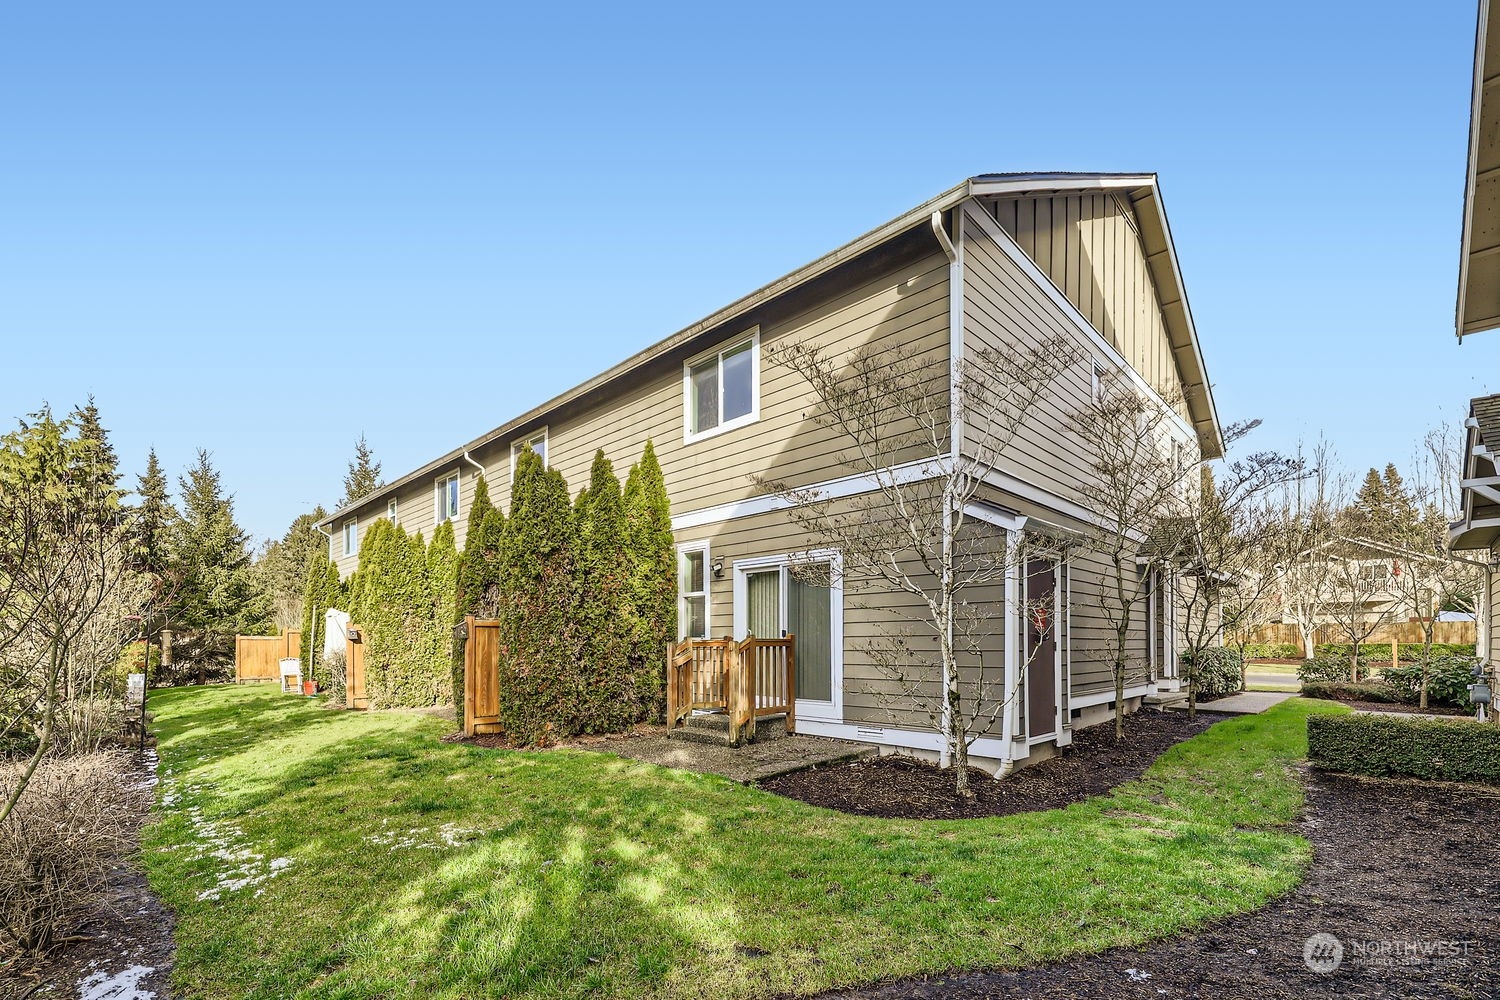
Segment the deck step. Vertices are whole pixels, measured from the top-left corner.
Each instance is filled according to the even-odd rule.
[[[669,731],[669,737],[688,741],[721,745],[729,742],[729,723],[727,714],[723,713],[693,714],[685,720],[683,727]],[[750,742],[764,742],[785,736],[785,715],[760,717],[750,738]]]

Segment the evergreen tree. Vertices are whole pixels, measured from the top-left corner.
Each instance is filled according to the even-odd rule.
[[[501,620],[501,720],[509,736],[524,744],[577,733],[580,722],[577,711],[579,634],[574,577],[577,546],[576,523],[566,482],[556,469],[544,469],[541,459],[528,447],[518,457],[513,485],[511,515],[506,521],[502,549],[501,597],[504,610]]]
[[[159,581],[166,582],[172,565],[172,543],[180,516],[168,493],[168,484],[154,448],[149,451],[145,472],[137,477],[137,493],[139,501],[135,516],[135,545],[139,570],[150,574]]]
[[[431,597],[431,605],[428,609],[428,633],[433,675],[444,679],[439,689],[438,702],[459,704],[462,687],[461,674],[455,679],[452,669],[456,645],[453,638],[453,619],[458,583],[459,561],[452,521],[441,524],[434,532],[433,539],[426,552],[428,589]]]
[[[372,707],[427,707],[445,702],[451,693],[448,660],[434,650],[434,600],[428,577],[427,548],[420,533],[408,537],[404,530],[381,517],[370,528],[361,547],[357,602],[351,610],[356,623],[366,630],[365,657],[367,691]]]
[[[232,497],[224,493],[219,473],[212,466],[209,452],[200,448],[196,464],[178,482],[184,510],[177,526],[174,547],[181,583],[174,602],[176,624],[191,636],[189,642],[176,647],[184,652],[184,659],[197,665],[201,678],[208,668],[225,666],[232,658],[236,634],[257,634],[267,627],[268,607],[251,567],[247,533],[235,521]]]
[[[80,472],[91,489],[100,489],[110,493],[118,494],[118,484],[120,477],[118,456],[101,421],[98,409],[91,395],[86,405],[73,411],[71,418],[77,429],[78,463]]]
[[[326,511],[320,505],[311,512],[296,517],[280,540],[268,542],[254,565],[263,590],[267,594],[276,626],[284,628],[297,627],[302,615],[309,558],[314,554],[325,555],[327,550],[327,537],[317,530],[316,524],[326,516]]]
[[[593,461],[590,484],[580,495],[577,506],[578,526],[577,590],[579,599],[577,620],[581,630],[581,679],[585,702],[581,720],[585,732],[617,732],[645,719],[652,707],[654,687],[643,686],[631,659],[635,639],[632,561],[626,538],[626,518],[620,484],[602,450],[598,451]]]
[[[630,589],[631,622],[634,672],[643,691],[650,691],[650,718],[658,718],[664,713],[665,646],[678,635],[675,541],[671,526],[670,505],[662,471],[649,438],[640,461],[631,468],[624,491],[624,509],[631,578]]]
[[[327,557],[325,550],[314,549],[308,552],[304,573],[300,656],[309,676],[319,676],[318,670],[326,640],[326,612],[332,608],[341,608],[344,602],[344,589],[335,563]]]
[[[355,446],[355,458],[347,465],[347,472],[343,481],[343,496],[334,507],[339,511],[374,492],[384,484],[380,477],[382,464],[374,460],[373,452],[362,433]]]

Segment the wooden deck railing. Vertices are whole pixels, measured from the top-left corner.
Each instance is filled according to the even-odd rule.
[[[752,636],[739,642],[727,637],[715,640],[691,639],[667,646],[667,729],[679,728],[694,711],[724,712],[728,717],[730,742],[738,746],[747,730],[753,734],[757,719],[784,713],[787,732],[795,732],[795,635],[780,639],[759,639]]]

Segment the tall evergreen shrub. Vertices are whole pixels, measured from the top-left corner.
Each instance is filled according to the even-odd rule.
[[[618,732],[645,718],[652,705],[652,689],[638,674],[638,665],[631,664],[634,636],[634,611],[631,557],[627,543],[625,510],[619,482],[602,450],[594,458],[589,487],[580,494],[577,507],[578,534],[577,585],[579,604],[576,620],[580,628],[579,702],[575,707],[582,732]]]
[[[365,652],[366,685],[371,707],[423,707],[444,703],[452,688],[446,659],[437,655],[433,647],[433,601],[426,548],[420,533],[411,537],[382,517],[371,526],[361,547],[357,606],[354,611],[356,623],[366,629]]]
[[[632,670],[649,718],[659,719],[664,715],[665,645],[678,635],[675,542],[671,526],[670,508],[664,479],[652,442],[648,439],[641,458],[629,471],[623,495],[626,545],[630,570],[630,617]]]
[[[489,619],[498,618],[500,611],[500,587],[502,571],[501,550],[505,526],[504,515],[491,501],[485,479],[481,476],[477,480],[474,498],[470,508],[464,549],[459,559],[452,620],[455,625],[469,615]],[[451,672],[457,718],[463,718],[464,672],[463,644],[455,644]]]
[[[452,670],[455,645],[452,634],[453,612],[456,600],[459,559],[452,522],[445,522],[436,529],[426,553],[428,589],[431,603],[427,611],[428,644],[433,673],[442,679],[437,703],[457,703],[462,691],[461,676],[456,685]]]
[[[519,743],[541,743],[551,736],[568,736],[578,731],[579,721],[573,706],[577,700],[579,636],[574,565],[577,553],[577,530],[567,485],[558,471],[544,469],[540,458],[528,448],[518,456],[510,517],[506,520],[501,552],[501,718],[507,733]]]
[[[304,581],[300,657],[309,676],[315,676],[325,642],[326,611],[331,608],[341,608],[344,602],[344,588],[339,576],[336,564],[321,551],[309,552]],[[312,635],[314,624],[317,630],[317,636]],[[316,637],[317,647],[312,646]]]

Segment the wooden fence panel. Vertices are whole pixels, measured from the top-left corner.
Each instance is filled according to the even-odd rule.
[[[360,710],[368,709],[369,703],[366,686],[365,649],[363,627],[351,623],[347,628],[346,645],[346,704],[348,708]]]
[[[1423,640],[1422,622],[1406,621],[1383,626],[1361,645],[1388,646],[1393,640],[1399,644],[1420,644]],[[1477,638],[1477,627],[1474,621],[1436,622],[1434,628],[1434,642],[1444,644],[1474,644]],[[1301,636],[1295,624],[1277,623],[1264,626],[1252,632],[1249,641],[1255,643],[1290,644],[1302,648]],[[1348,639],[1333,628],[1322,627],[1315,631],[1314,643],[1347,643]]]
[[[481,620],[469,616],[465,619],[468,637],[465,644],[465,663],[464,732],[469,735],[503,732],[500,720],[499,643],[499,620]]]
[[[294,658],[300,656],[301,630],[288,630],[277,636],[236,636],[235,675],[237,683],[271,681],[280,682],[279,661],[284,658]]]

